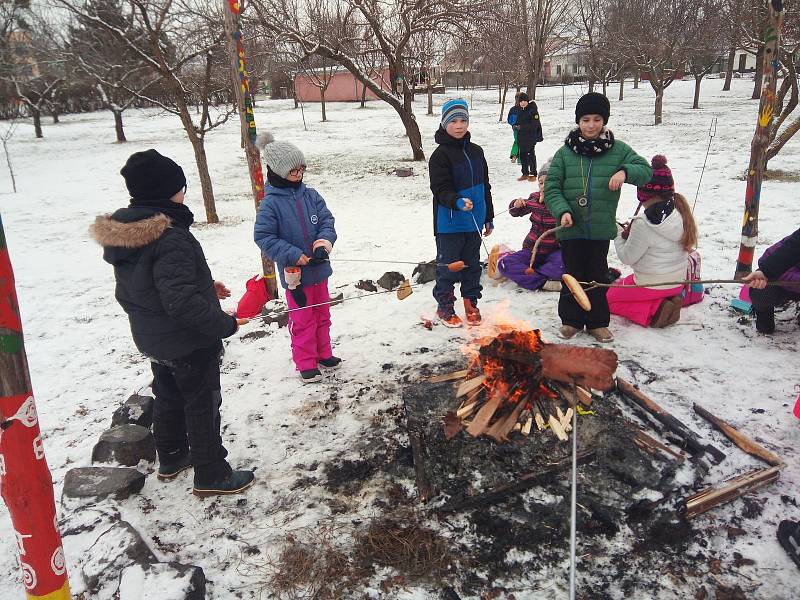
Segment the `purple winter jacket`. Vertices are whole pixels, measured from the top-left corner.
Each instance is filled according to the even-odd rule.
[[[771,280],[779,279],[796,282],[800,282],[800,228],[793,233],[769,247],[759,259],[759,269]],[[787,288],[793,292],[797,291],[797,287]]]

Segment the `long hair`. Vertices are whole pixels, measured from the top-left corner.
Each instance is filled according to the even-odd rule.
[[[686,251],[690,252],[696,249],[698,240],[698,231],[696,223],[693,217],[691,209],[686,198],[682,195],[678,193],[673,193],[673,199],[675,207],[681,215],[683,222],[683,234],[681,238],[681,244]]]

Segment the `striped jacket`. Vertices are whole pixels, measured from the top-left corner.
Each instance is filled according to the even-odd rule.
[[[544,232],[557,226],[556,221],[542,201],[539,200],[540,196],[539,192],[534,192],[529,197],[524,206],[517,208],[514,207],[514,200],[509,204],[509,213],[514,217],[520,217],[530,214],[531,228],[523,243],[523,248],[532,249],[537,238]],[[554,234],[542,239],[537,250],[537,254],[548,254],[559,248],[559,243]]]

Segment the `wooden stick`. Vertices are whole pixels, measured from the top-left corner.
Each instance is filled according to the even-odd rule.
[[[773,466],[783,465],[784,463],[779,457],[762,446],[749,437],[739,431],[734,427],[722,419],[714,415],[696,403],[693,406],[695,412],[708,421],[724,434],[740,448],[747,453],[760,459]]]
[[[777,480],[783,466],[774,466],[762,469],[756,469],[739,476],[727,480],[715,486],[711,486],[700,492],[691,496],[685,500],[686,517],[690,519],[716,507],[740,497],[748,492],[762,487]]]
[[[424,461],[425,447],[422,433],[409,428],[408,434],[411,447],[419,498],[422,503],[426,503],[431,495],[431,487],[427,475]]]
[[[460,379],[462,379],[468,375],[470,369],[466,369],[453,372],[431,376],[425,379],[423,379],[429,383],[438,383]]]
[[[566,469],[571,466],[571,458],[567,458],[544,469],[522,475],[511,482],[490,489],[485,492],[473,496],[454,498],[438,509],[442,512],[455,512],[471,508],[489,506],[503,501],[510,495],[521,492],[546,482],[555,474]],[[595,454],[594,449],[578,453],[578,462],[582,464],[593,459]]]
[[[561,424],[567,434],[572,430],[572,422],[573,412],[574,412],[573,408],[568,408],[561,420]]]
[[[544,430],[545,424],[544,420],[540,411],[535,405],[533,408],[534,416],[534,420],[537,426],[537,430],[541,431]]]
[[[557,389],[561,394],[570,406],[574,407],[575,403],[575,395],[572,390],[571,386],[560,382],[554,382]],[[592,406],[593,398],[590,392],[581,386],[576,386],[578,401],[585,406]]]
[[[530,416],[526,421],[521,430],[522,435],[527,437],[529,435],[532,428],[532,425],[534,421],[534,416]]]
[[[648,446],[659,450],[675,458],[679,463],[683,463],[685,460],[685,455],[677,452],[670,448],[666,445],[642,431],[637,431],[634,440]]]
[[[553,432],[560,441],[567,441],[569,438],[561,425],[559,421],[554,415],[550,415],[548,422]]]
[[[485,432],[492,417],[501,404],[503,399],[503,394],[495,393],[480,409],[470,425],[467,429],[467,433],[473,437],[477,437],[481,435]]]
[[[507,436],[515,426],[524,407],[527,402],[527,394],[519,400],[517,404],[511,412],[505,419],[501,419],[485,433],[486,435],[499,443],[507,441]]]
[[[629,400],[647,411],[683,441],[683,449],[687,449],[692,454],[698,457],[707,452],[711,454],[717,464],[725,459],[725,454],[710,444],[703,444],[696,434],[680,421],[628,382],[617,376],[617,386],[622,398]]]
[[[486,379],[486,375],[480,375],[478,376],[463,382],[460,384],[457,390],[456,395],[457,398],[465,395],[473,391],[478,388],[483,384]]]

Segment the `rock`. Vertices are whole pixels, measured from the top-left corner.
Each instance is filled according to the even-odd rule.
[[[115,411],[112,417],[112,426],[131,424],[139,425],[148,429],[152,426],[154,398],[149,396],[141,396],[137,394],[132,394],[122,406]]]
[[[413,176],[413,168],[409,167],[396,167],[392,172],[398,177],[406,177]]]
[[[288,326],[288,318],[287,305],[280,301],[272,301],[262,310],[261,317],[265,324],[277,323],[279,328]]]
[[[343,303],[344,299],[344,294],[341,292],[330,295],[329,296],[330,302],[330,306],[332,307],[340,304]]]
[[[146,475],[133,468],[107,467],[86,467],[70,469],[66,474],[63,487],[62,502],[64,498],[89,498],[102,499],[110,496],[119,500],[127,498],[131,495],[139,492],[145,483]]]
[[[91,597],[111,598],[119,588],[120,574],[123,569],[132,565],[140,565],[144,571],[152,563],[158,562],[156,557],[136,530],[128,523],[124,521],[119,521],[99,536],[83,558],[84,562],[82,568],[88,590],[92,593]]]
[[[375,284],[372,280],[359,280],[355,285],[356,288],[362,290],[370,292],[377,292],[378,290]]]
[[[119,585],[119,600],[146,600],[156,597],[149,595],[158,590],[158,600],[205,600],[206,579],[201,567],[190,565],[185,565],[175,562],[157,563],[144,566],[137,564],[126,567],[122,572]]]
[[[398,272],[386,272],[377,282],[378,286],[386,290],[394,290],[406,279],[404,275]]]
[[[412,273],[412,277],[418,274],[417,278],[415,279],[415,283],[420,284],[429,283],[427,282],[435,281],[436,277],[436,261],[434,260],[426,263],[424,262],[419,263],[414,269]]]
[[[138,425],[121,425],[105,431],[101,436],[99,441],[93,449],[92,462],[115,462],[128,466],[135,466],[142,460],[153,462],[156,456],[154,439],[149,429]]]

